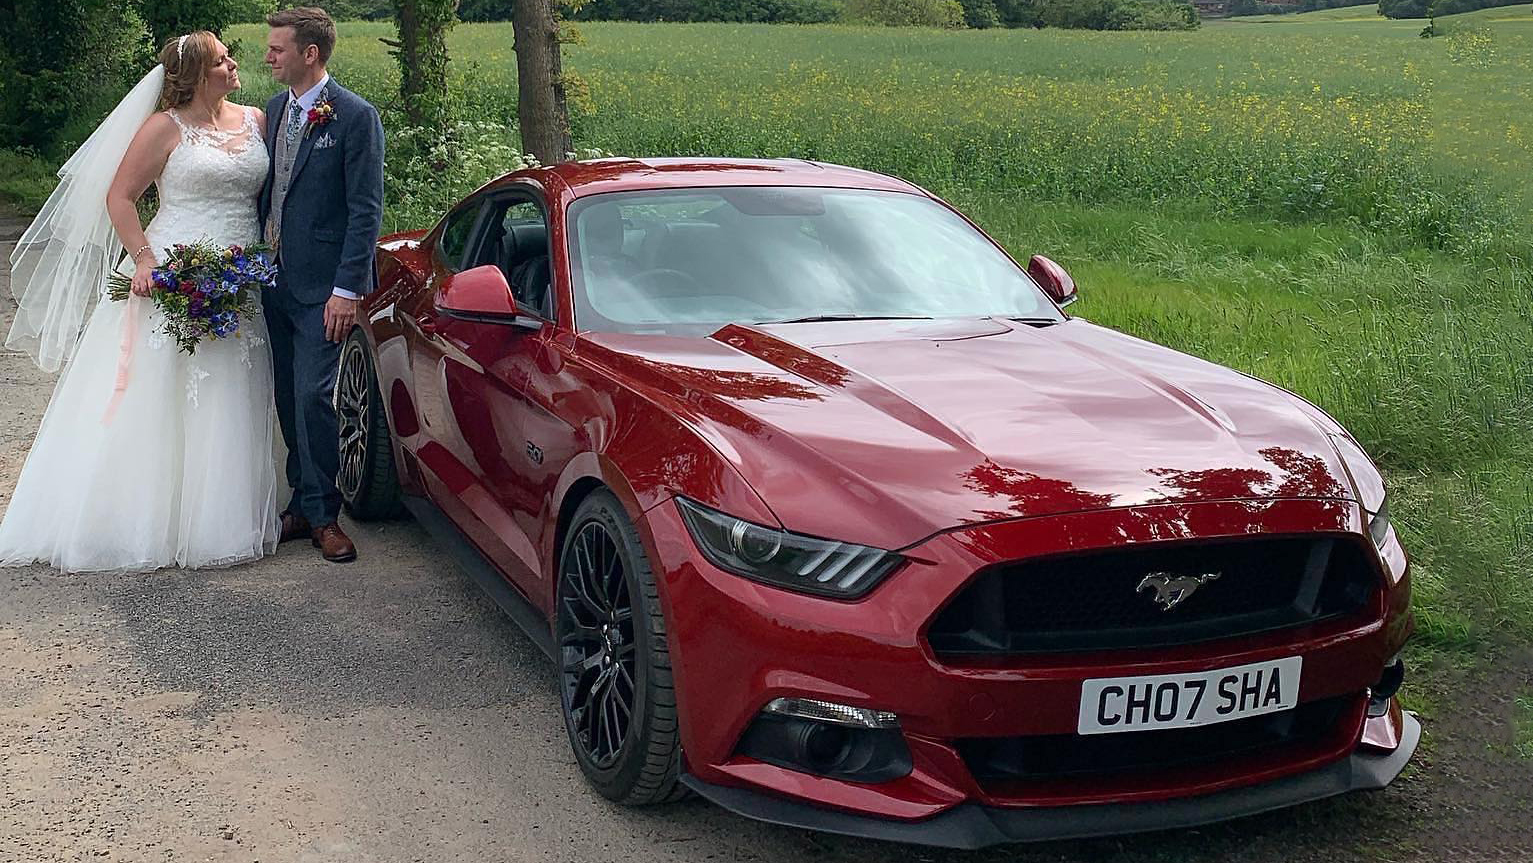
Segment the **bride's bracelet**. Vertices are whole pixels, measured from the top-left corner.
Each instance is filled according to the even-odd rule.
[[[135,251],[133,255],[133,259],[136,263],[145,251],[152,251],[152,246],[149,244],[145,244]]]

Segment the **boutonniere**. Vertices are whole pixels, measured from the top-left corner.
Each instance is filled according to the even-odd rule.
[[[305,136],[316,127],[324,126],[334,119],[335,111],[330,101],[322,95],[320,99],[309,110],[307,116],[307,124]]]

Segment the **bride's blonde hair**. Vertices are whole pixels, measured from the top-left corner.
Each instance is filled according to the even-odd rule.
[[[160,110],[182,107],[191,101],[204,78],[213,59],[216,36],[212,33],[204,30],[173,38],[166,42],[159,53],[159,61],[164,66],[166,73],[159,104]]]

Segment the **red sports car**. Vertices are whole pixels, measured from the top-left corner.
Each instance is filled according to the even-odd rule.
[[[518,171],[475,191],[430,230],[387,237],[377,250],[377,284],[341,357],[342,490],[355,517],[385,517],[404,505],[444,541],[557,664],[565,725],[579,766],[600,794],[631,805],[671,800],[688,789],[744,816],[822,830],[952,847],[1202,824],[1391,782],[1414,752],[1420,728],[1394,698],[1405,671],[1398,655],[1412,628],[1407,559],[1390,524],[1381,475],[1351,436],[1321,410],[1268,383],[1065,314],[1075,286],[1058,264],[1036,256],[1025,269],[958,211],[914,185],[874,173],[803,161],[616,159]]]

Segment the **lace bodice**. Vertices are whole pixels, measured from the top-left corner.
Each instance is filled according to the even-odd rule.
[[[159,211],[146,230],[146,236],[158,255],[166,246],[205,239],[219,246],[251,244],[260,240],[260,227],[257,212],[257,197],[268,172],[268,157],[254,109],[246,108],[240,128],[224,133],[189,125],[173,110],[167,112],[180,129],[180,143],[172,151],[156,184],[160,199]]]

